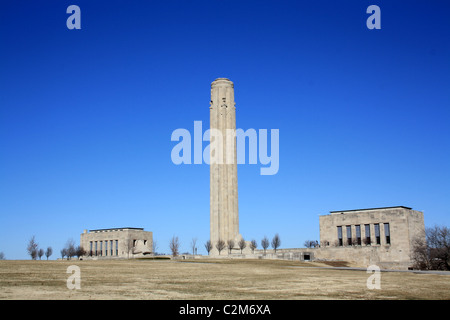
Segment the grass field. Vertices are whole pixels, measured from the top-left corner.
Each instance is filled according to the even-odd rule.
[[[368,290],[366,283],[369,275],[366,271],[326,269],[316,267],[325,265],[317,262],[299,262],[275,260],[237,260],[199,260],[191,261],[129,260],[77,261],[20,261],[8,260],[0,261],[0,299],[124,299],[221,299],[260,299],[264,300],[295,299],[450,299],[450,276],[446,275],[381,272],[381,289]],[[80,269],[81,288],[70,290],[67,286],[67,278],[72,275],[66,272],[70,265],[77,265]]]

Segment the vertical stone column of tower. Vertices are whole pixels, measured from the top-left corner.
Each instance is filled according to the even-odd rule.
[[[234,97],[234,84],[229,79],[223,78],[219,78],[211,83],[210,122],[211,133],[210,154],[210,239],[213,246],[212,254],[217,253],[215,246],[219,239],[224,241],[225,243],[229,240],[234,240],[236,245],[240,238],[239,231],[238,202],[237,179],[237,166],[236,143],[236,117]]]

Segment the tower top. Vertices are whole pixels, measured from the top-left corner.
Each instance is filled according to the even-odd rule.
[[[234,87],[234,85],[232,81],[227,78],[218,78],[211,83],[211,87],[220,86],[225,86]]]

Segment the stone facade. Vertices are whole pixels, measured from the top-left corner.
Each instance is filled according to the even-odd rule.
[[[132,228],[127,227],[121,228],[101,229],[85,231],[80,235],[80,244],[87,253],[87,257],[92,258],[108,258],[112,259],[117,258],[124,258],[141,257],[152,254],[153,240],[153,236],[152,232],[146,231],[142,228]]]
[[[320,249],[316,251],[315,258],[326,260],[343,260],[353,262],[365,266],[373,264],[386,268],[405,269],[411,266],[411,252],[413,244],[415,238],[425,239],[423,213],[407,207],[400,206],[394,207],[339,211],[333,211],[328,215],[319,216],[320,228]]]
[[[276,251],[272,249],[267,249],[264,253],[264,249],[258,249],[254,250],[254,255],[259,259],[279,259],[286,260],[307,261],[311,261],[315,260],[315,248],[284,248],[282,249],[277,249]],[[251,257],[247,253],[246,257]]]

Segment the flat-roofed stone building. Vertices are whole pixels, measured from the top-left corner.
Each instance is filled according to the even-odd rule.
[[[425,239],[425,230],[423,213],[403,206],[390,207],[336,211],[331,211],[329,215],[323,215],[319,217],[320,227],[320,249],[316,253],[316,259],[353,261],[362,265],[369,265],[374,264],[386,268],[405,269],[412,266],[411,256],[414,240],[420,238]]]
[[[148,255],[152,253],[153,241],[153,235],[151,231],[146,231],[142,228],[135,228],[126,227],[120,228],[100,229],[85,231],[80,235],[80,244],[86,252],[86,256],[94,258],[123,258],[140,257]]]

